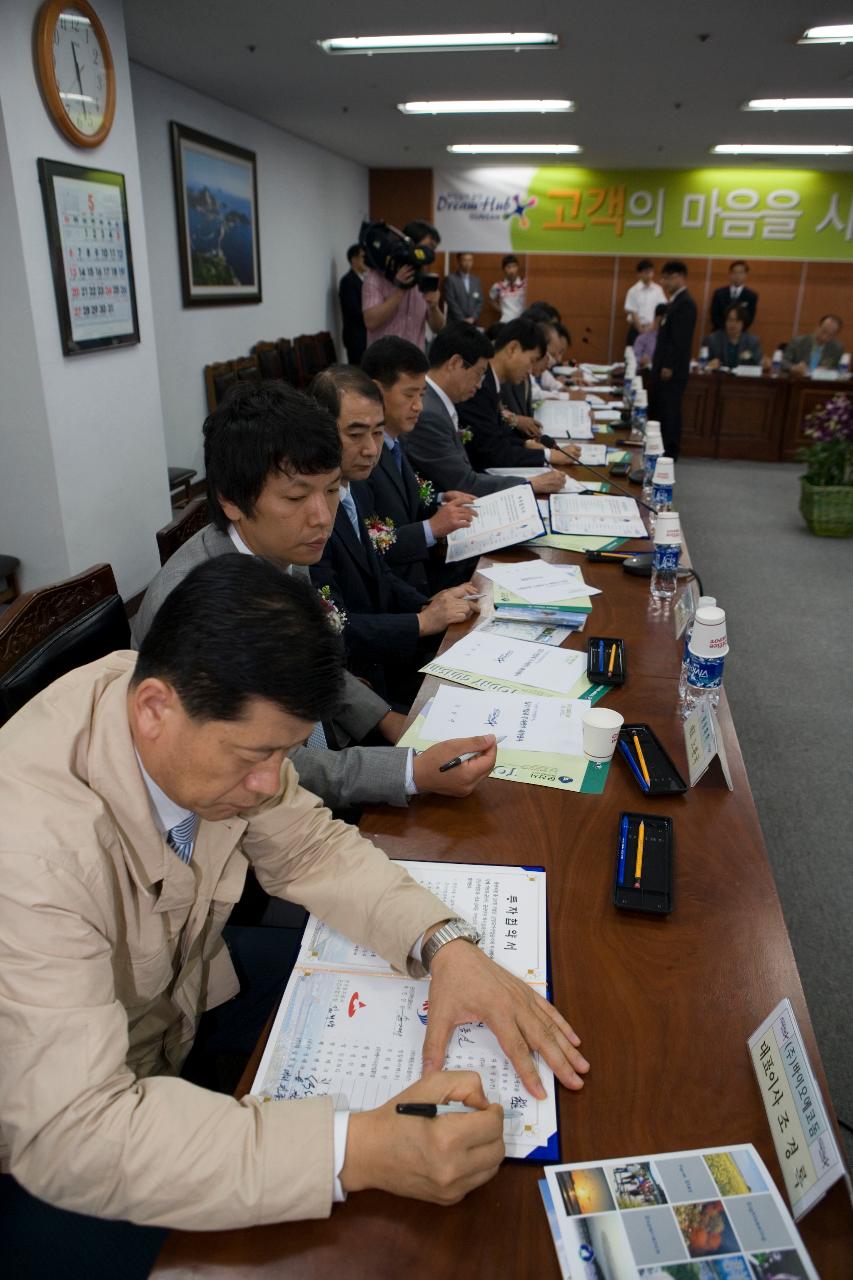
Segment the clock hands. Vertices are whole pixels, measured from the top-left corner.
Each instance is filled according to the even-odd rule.
[[[76,48],[76,43],[72,40],[71,46],[76,75],[78,85],[80,94],[81,103],[87,121],[89,117],[89,113],[86,98],[83,91],[81,72],[77,57]]]

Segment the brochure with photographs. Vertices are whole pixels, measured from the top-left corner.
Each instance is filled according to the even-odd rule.
[[[540,1187],[564,1280],[819,1280],[788,1210],[755,1148],[751,1144],[577,1164],[547,1166]]]

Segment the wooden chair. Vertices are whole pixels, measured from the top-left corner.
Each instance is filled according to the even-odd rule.
[[[303,385],[302,374],[296,349],[289,339],[281,338],[276,344],[281,362],[284,380],[297,389]]]
[[[130,632],[124,605],[119,595],[112,569],[108,564],[99,564],[70,579],[25,593],[0,617],[0,724],[4,723],[29,700],[55,680],[77,667],[96,660],[115,650],[130,648]]]
[[[156,537],[161,566],[166,564],[173,554],[190,538],[210,522],[207,496],[200,495],[188,503],[174,519],[156,533]]]
[[[263,379],[281,381],[285,379],[281,355],[277,342],[259,341],[252,347],[252,354],[257,357],[261,375]]]
[[[255,354],[209,365],[204,367],[204,377],[209,412],[213,412],[231,386],[243,381],[249,381],[258,383],[262,380],[258,358]]]
[[[174,503],[173,506],[184,506],[188,504],[191,498],[191,482],[197,473],[194,469],[183,467],[168,467],[168,474],[170,495],[178,492],[182,492],[182,500]]]
[[[301,335],[294,339],[294,345],[298,358],[302,380],[300,385],[304,388],[308,386],[315,375],[327,367],[329,362],[325,357],[325,348],[319,341],[320,335]]]

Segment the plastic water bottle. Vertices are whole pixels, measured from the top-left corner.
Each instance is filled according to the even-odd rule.
[[[645,437],[646,426],[648,411],[648,394],[644,388],[640,388],[635,393],[632,416],[632,430],[638,437]]]
[[[658,458],[664,453],[659,423],[652,421],[648,421],[646,428],[645,446],[643,460],[643,484],[642,488],[643,498],[647,501],[651,497],[654,471]]]
[[[657,513],[672,510],[673,488],[675,481],[673,460],[663,455],[657,458],[652,480],[652,503]]]
[[[725,658],[729,651],[727,636],[725,611],[717,607],[708,607],[697,608],[692,632],[687,651],[688,656],[685,694],[683,714],[687,715],[702,701],[708,701],[714,710],[718,705],[723,679]]]
[[[652,598],[660,600],[671,600],[675,594],[677,582],[677,574],[681,545],[680,521],[677,512],[666,512],[658,518],[655,529],[650,593]]]
[[[840,377],[845,379],[850,377],[851,361],[851,353],[845,351],[840,358],[838,368]]]
[[[773,354],[771,364],[771,373],[773,377],[777,377],[782,373],[783,352],[781,348],[777,348]]]
[[[701,346],[698,355],[698,366],[699,372],[705,372],[706,370],[709,358],[709,348],[706,346]]]
[[[689,657],[688,648],[694,627],[695,615],[699,608],[716,607],[716,598],[708,596],[700,596],[697,603],[696,609],[689,619],[685,630],[682,660],[678,686],[678,707],[683,710],[686,697],[688,665]]]

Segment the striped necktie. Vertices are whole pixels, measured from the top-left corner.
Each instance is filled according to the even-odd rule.
[[[306,741],[306,747],[309,749],[328,749],[328,744],[322,723],[317,723]]]
[[[355,502],[349,489],[341,491],[341,503],[348,517],[359,542],[361,541],[358,513]]]
[[[198,815],[190,812],[182,821],[169,830],[166,837],[167,842],[181,860],[187,865],[191,861],[196,833],[199,820]]]
[[[393,443],[390,447],[390,451],[397,469],[400,474],[402,474],[402,455],[401,446],[399,440],[395,439]]]

